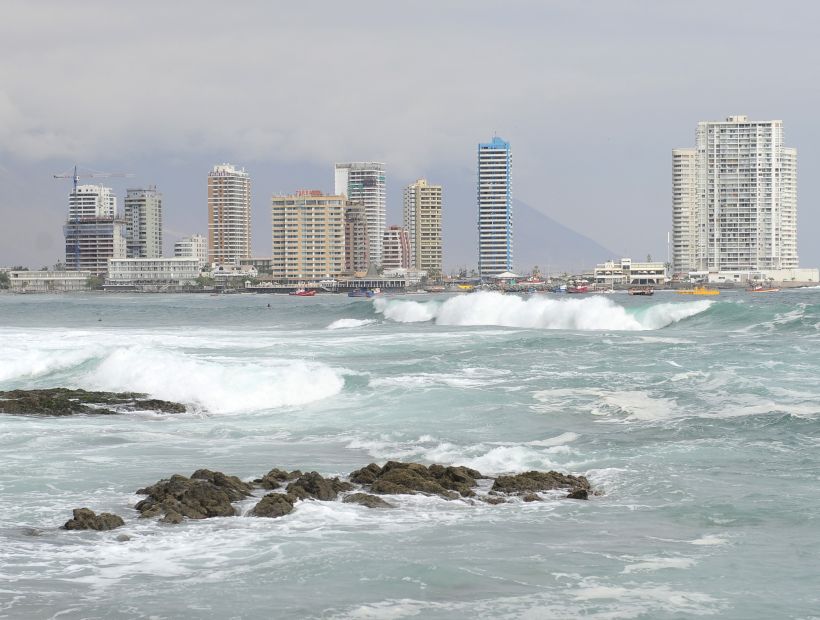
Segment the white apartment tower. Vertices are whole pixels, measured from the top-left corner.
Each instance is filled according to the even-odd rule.
[[[385,231],[383,239],[383,259],[382,266],[385,271],[401,269],[407,269],[411,267],[410,248],[410,235],[408,231],[405,227],[397,226],[389,226]]]
[[[478,144],[478,186],[477,190],[479,247],[479,274],[483,278],[513,270],[513,230],[511,180],[511,169],[512,161],[510,144],[498,137],[494,137],[491,142]]]
[[[695,150],[679,149],[673,153],[673,238],[676,244],[673,267],[676,272],[699,271],[746,271],[792,269],[798,268],[797,239],[797,151],[784,146],[783,121],[750,121],[747,116],[729,116],[725,121],[706,121],[698,123]],[[694,175],[687,171],[694,156]]]
[[[215,166],[208,175],[208,237],[209,259],[211,263],[238,263],[240,258],[250,258],[251,232],[251,190],[250,175],[244,170],[227,163]]]
[[[208,255],[207,240],[203,235],[193,234],[176,241],[174,247],[174,258],[195,258],[199,263],[201,267],[208,263]]]
[[[440,274],[443,268],[442,233],[442,187],[438,185],[430,185],[425,178],[405,187],[403,197],[403,226],[409,231],[410,245],[410,266],[434,276]]]
[[[126,225],[127,247],[127,258],[158,258],[162,256],[162,194],[156,190],[156,186],[152,186],[146,189],[128,189],[125,197],[124,206]]]
[[[371,262],[380,265],[382,261],[382,246],[383,236],[386,225],[386,203],[385,164],[376,162],[354,162],[350,163],[336,163],[335,168],[335,195],[345,195],[349,201],[364,204],[367,223],[369,258]]]
[[[126,222],[117,215],[116,198],[109,187],[93,185],[79,185],[69,194],[69,217],[64,227],[66,271],[86,271],[96,274],[104,274],[108,268],[108,258],[126,258]]]

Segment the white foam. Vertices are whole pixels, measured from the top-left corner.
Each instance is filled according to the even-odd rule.
[[[626,566],[621,573],[628,574],[638,572],[649,572],[666,569],[686,569],[695,565],[696,561],[691,558],[680,557],[668,558],[647,558],[642,561]]]
[[[533,297],[526,299],[513,295],[505,295],[495,292],[480,292],[475,294],[450,298],[442,303],[435,301],[426,302],[380,299],[374,301],[375,310],[391,320],[404,323],[424,322],[434,320],[437,325],[468,326],[479,326],[490,325],[510,327],[542,329],[637,331],[658,329],[708,310],[713,302],[708,300],[677,303],[662,303],[639,309],[633,312],[607,298],[599,296],[578,299],[556,300],[543,297]]]
[[[285,406],[302,405],[335,395],[343,389],[344,381],[338,372],[324,364],[299,360],[265,359],[249,363],[223,359],[199,358],[179,353],[136,345],[117,349],[105,356],[100,363],[78,382],[85,387],[115,391],[130,391],[143,392],[159,398],[200,406],[210,412],[221,413],[262,410]]]
[[[330,330],[345,329],[360,327],[375,323],[377,321],[370,319],[371,320],[363,319],[353,319],[343,318],[335,321],[328,325],[326,329]]]
[[[693,545],[704,546],[720,546],[728,543],[726,539],[716,535],[705,535],[697,539],[688,542]]]

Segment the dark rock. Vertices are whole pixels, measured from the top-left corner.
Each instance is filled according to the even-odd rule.
[[[568,499],[587,500],[589,494],[587,489],[580,488],[575,490],[571,492],[566,496]]]
[[[221,516],[233,516],[237,513],[231,503],[243,499],[251,494],[251,486],[234,476],[230,476],[205,469],[196,471],[190,479],[180,475],[173,475],[170,479],[162,480],[151,486],[136,492],[149,496],[135,505],[143,518],[164,515],[163,523],[179,523],[183,517],[198,519]]]
[[[528,493],[522,496],[522,498],[524,502],[537,502],[542,501],[542,498],[538,495],[534,493]]]
[[[67,530],[88,530],[86,529],[101,531],[110,530],[124,525],[123,519],[117,515],[109,513],[101,513],[98,515],[88,508],[73,509],[73,518],[65,523],[63,528]]]
[[[181,413],[186,411],[185,406],[179,403],[147,398],[145,394],[131,393],[94,392],[82,390],[73,390],[62,388],[51,389],[0,391],[0,413],[34,415],[61,416],[84,414],[109,415],[123,412],[149,410],[167,413]]]
[[[315,471],[302,475],[294,481],[289,484],[286,489],[288,493],[293,495],[299,499],[317,499],[323,501],[330,501],[335,500],[339,492],[344,491],[352,490],[353,486],[349,483],[340,481],[338,477],[331,479],[326,479]]]
[[[262,517],[275,518],[283,516],[289,513],[293,510],[294,504],[297,498],[288,494],[272,493],[263,497],[248,514],[255,517]]]
[[[350,478],[353,482],[369,486],[372,492],[380,494],[410,494],[421,493],[438,495],[447,499],[456,499],[460,497],[471,497],[475,495],[472,487],[476,487],[476,480],[484,477],[480,472],[466,467],[434,465],[427,467],[418,463],[407,463],[389,460],[382,468],[374,463],[352,473]]]
[[[262,488],[270,490],[276,489],[280,487],[282,482],[287,481],[291,475],[287,472],[276,467],[260,478],[254,480],[255,483]]]
[[[374,495],[363,493],[354,493],[343,498],[343,503],[356,503],[371,508],[391,508],[395,506]]]
[[[496,505],[508,502],[505,498],[498,496],[488,495],[479,498],[484,502],[492,505]]]
[[[511,494],[520,494],[559,489],[590,489],[589,481],[583,476],[574,476],[553,471],[547,472],[531,471],[525,473],[509,476],[499,476],[494,482],[492,489],[493,491]]]

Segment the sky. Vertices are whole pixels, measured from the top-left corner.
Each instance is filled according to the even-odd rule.
[[[444,186],[445,268],[476,265],[475,145],[497,134],[513,144],[513,195],[539,211],[625,257],[666,256],[666,236],[671,227],[671,149],[693,145],[696,123],[742,113],[756,120],[783,119],[787,145],[798,148],[799,250],[803,266],[820,266],[820,177],[820,123],[818,113],[820,47],[816,35],[820,4],[787,1],[471,0],[243,2],[32,2],[5,0],[0,28],[0,265],[50,265],[63,256],[62,228],[71,181],[51,178],[74,167],[132,173],[134,177],[105,179],[122,197],[126,188],[156,184],[164,195],[165,250],[181,235],[207,232],[206,174],[215,163],[231,162],[250,171],[253,190],[253,255],[270,254],[270,196],[305,188],[333,190],[333,163],[339,161],[384,161],[387,167],[388,223],[401,223],[401,187],[421,176]]]

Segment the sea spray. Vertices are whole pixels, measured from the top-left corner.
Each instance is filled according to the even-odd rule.
[[[532,297],[527,299],[514,295],[506,295],[495,292],[480,292],[475,294],[453,297],[443,302],[432,301],[423,303],[412,301],[378,299],[374,301],[375,310],[393,321],[405,323],[433,321],[438,325],[465,326],[497,326],[539,329],[634,331],[659,329],[707,310],[713,302],[705,300],[691,302],[654,304],[645,309],[629,310],[607,298],[599,296],[557,300],[544,297]]]

